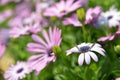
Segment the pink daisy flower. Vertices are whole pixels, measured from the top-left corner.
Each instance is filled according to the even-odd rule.
[[[9,35],[9,30],[5,29],[1,29],[3,30],[0,30],[0,59],[4,53],[6,49],[6,44],[8,43]]]
[[[24,35],[32,34],[36,34],[41,30],[41,26],[39,21],[41,20],[35,17],[39,16],[38,17],[40,16],[33,14],[29,15],[31,16],[25,18],[17,17],[16,17],[10,21],[9,25],[11,26],[10,32],[10,36],[14,38],[17,38]]]
[[[78,26],[82,26],[82,24],[78,19],[77,15],[75,14],[74,13],[71,17],[67,18],[64,19],[63,22],[64,25],[72,25],[78,27]]]
[[[54,16],[61,17],[71,12],[76,10],[77,8],[81,7],[86,4],[87,4],[87,0],[59,0],[61,1],[57,3],[46,9],[44,13],[44,16]]]
[[[53,51],[52,50],[53,47],[56,46],[60,46],[61,40],[62,40],[61,35],[61,30],[57,29],[59,28],[54,27],[53,31],[50,26],[48,34],[44,29],[42,32],[42,36],[43,34],[44,39],[43,39],[40,37],[36,35],[32,35],[32,39],[36,42],[34,43],[28,43],[27,47],[28,45],[27,51],[31,52],[32,53],[37,55],[35,55],[30,57],[28,61],[31,70],[35,70],[35,74],[38,75],[41,70],[43,69],[52,61],[54,62],[56,59],[56,57]]]
[[[83,43],[79,45],[77,45],[69,50],[65,51],[67,52],[67,55],[74,53],[80,53],[78,60],[78,63],[80,66],[83,65],[85,59],[86,64],[90,64],[91,60],[91,57],[96,63],[98,60],[98,58],[96,54],[94,53],[96,52],[104,56],[105,56],[104,52],[106,51],[101,47],[101,45],[97,43]]]
[[[98,6],[94,8],[89,8],[86,13],[86,17],[85,24],[94,24],[95,22],[98,18],[102,10],[101,7]]]

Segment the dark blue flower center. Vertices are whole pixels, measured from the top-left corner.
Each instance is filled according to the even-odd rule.
[[[108,16],[107,20],[108,19],[109,20],[113,18],[113,16]]]
[[[88,46],[82,46],[84,47],[80,47],[79,49],[81,53],[84,53],[89,51],[90,47]]]
[[[17,73],[20,73],[25,69],[21,68],[18,70],[17,69]]]

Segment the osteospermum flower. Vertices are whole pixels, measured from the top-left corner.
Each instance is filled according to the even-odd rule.
[[[1,29],[3,30],[0,30],[0,59],[4,53],[6,49],[6,46],[8,42],[9,36],[9,30],[5,29]]]
[[[10,80],[20,80],[26,77],[27,76],[25,75],[30,73],[29,66],[26,62],[20,62],[18,61],[16,65],[11,65],[9,69],[5,72],[4,77],[5,79]]]
[[[77,45],[69,50],[65,51],[67,52],[67,56],[68,55],[74,52],[75,53],[80,53],[78,60],[78,64],[81,65],[83,65],[85,59],[86,64],[90,64],[91,59],[92,58],[96,63],[98,60],[98,58],[96,54],[94,53],[96,52],[104,56],[105,56],[104,52],[106,51],[101,47],[102,46],[97,43],[83,43],[79,45]],[[91,57],[91,58],[90,58],[90,57]]]
[[[105,12],[103,12],[102,11],[101,16],[103,16],[103,18],[107,19],[107,23],[109,27],[114,27],[119,25],[120,23],[120,12],[118,11],[117,10],[114,6],[112,6],[109,11]]]
[[[57,29],[59,28],[54,27],[53,31],[50,26],[48,34],[44,29],[42,32],[42,36],[43,34],[44,39],[43,39],[40,37],[36,35],[32,35],[32,39],[36,42],[34,43],[28,43],[27,48],[28,46],[27,51],[28,51],[34,54],[37,54],[35,55],[30,57],[28,61],[31,70],[35,70],[35,74],[38,75],[40,71],[46,67],[49,63],[53,61],[53,63],[56,59],[56,57],[53,51],[52,50],[53,47],[56,46],[60,46],[61,40],[62,40],[61,37],[61,30]]]
[[[94,24],[95,22],[98,18],[102,10],[100,6],[98,6],[94,8],[89,8],[86,13],[86,17],[85,24]]]
[[[45,16],[54,16],[61,17],[75,10],[80,7],[81,7],[86,4],[87,4],[87,0],[61,0],[61,1],[55,4],[50,7],[47,8],[44,13]]]
[[[77,15],[75,14],[74,13],[71,17],[67,18],[64,19],[63,22],[64,25],[73,25],[77,27],[80,26],[82,26],[82,24],[78,19]]]

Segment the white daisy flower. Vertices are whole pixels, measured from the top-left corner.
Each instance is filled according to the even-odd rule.
[[[97,43],[82,43],[79,45],[77,45],[69,50],[66,51],[68,56],[69,54],[74,53],[81,53],[79,56],[78,60],[78,64],[81,65],[83,65],[84,61],[84,58],[86,63],[86,64],[90,64],[91,59],[92,58],[96,63],[98,60],[98,58],[96,54],[94,53],[96,52],[102,55],[103,56],[105,56],[104,52],[106,51],[101,47],[101,45]],[[90,57],[91,57],[91,58],[90,58]]]
[[[5,79],[10,80],[20,80],[26,77],[27,76],[25,75],[30,73],[29,67],[26,62],[20,62],[18,61],[16,65],[11,65],[9,69],[7,69],[9,70],[5,72],[4,77]]]
[[[101,15],[103,17],[106,19],[107,19],[107,22],[109,23],[107,23],[109,27],[114,27],[119,25],[120,23],[120,12],[114,7],[116,6],[112,6],[109,11],[105,12],[102,12]]]

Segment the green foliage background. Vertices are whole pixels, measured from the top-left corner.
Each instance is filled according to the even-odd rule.
[[[78,58],[79,54],[72,54],[68,56],[66,56],[66,50],[71,48],[76,45],[74,44],[79,44],[83,42],[97,42],[97,39],[102,36],[105,36],[106,31],[107,31],[105,27],[101,28],[96,28],[91,25],[87,25],[83,27],[64,26],[65,25],[60,24],[56,26],[59,27],[62,31],[62,42],[61,47],[60,45],[61,50],[58,54],[56,62],[52,63],[49,65],[43,70],[42,70],[38,76],[35,76],[33,71],[30,75],[29,73],[25,79],[22,80],[113,80],[117,77],[120,77],[120,57],[119,59],[120,53],[120,48],[118,47],[117,48],[115,47],[120,45],[120,38],[115,39],[114,41],[100,42],[99,42],[103,47],[106,51],[106,57],[102,57],[101,55],[97,54],[99,58],[99,60],[97,63],[93,61],[92,61],[90,65],[88,65],[84,64],[83,66],[79,66],[78,63]],[[10,39],[8,46],[7,44],[7,49],[4,56],[9,55],[13,57],[15,61],[26,61],[31,55],[30,53],[26,51],[27,46],[26,46],[28,42],[32,42],[34,40],[32,40],[30,35],[26,36],[23,36],[17,39]],[[107,11],[112,5],[115,5],[119,11],[120,9],[120,0],[89,0],[88,6],[84,8],[85,10],[90,7],[101,6],[103,10],[103,11]],[[17,5],[13,3],[11,3],[6,6],[0,6],[0,11],[2,11],[5,9],[9,8],[13,8]],[[7,24],[6,24],[8,20],[6,20],[6,21],[0,24],[0,28],[4,28],[4,27],[8,28]],[[0,79],[1,80],[3,80],[2,76],[3,72],[1,70]],[[111,30],[116,30],[116,28],[112,28]],[[6,63],[2,64],[5,65],[6,65]],[[48,29],[46,28],[45,28],[46,30]],[[9,62],[9,57],[8,60]],[[55,22],[57,22],[56,20]]]

